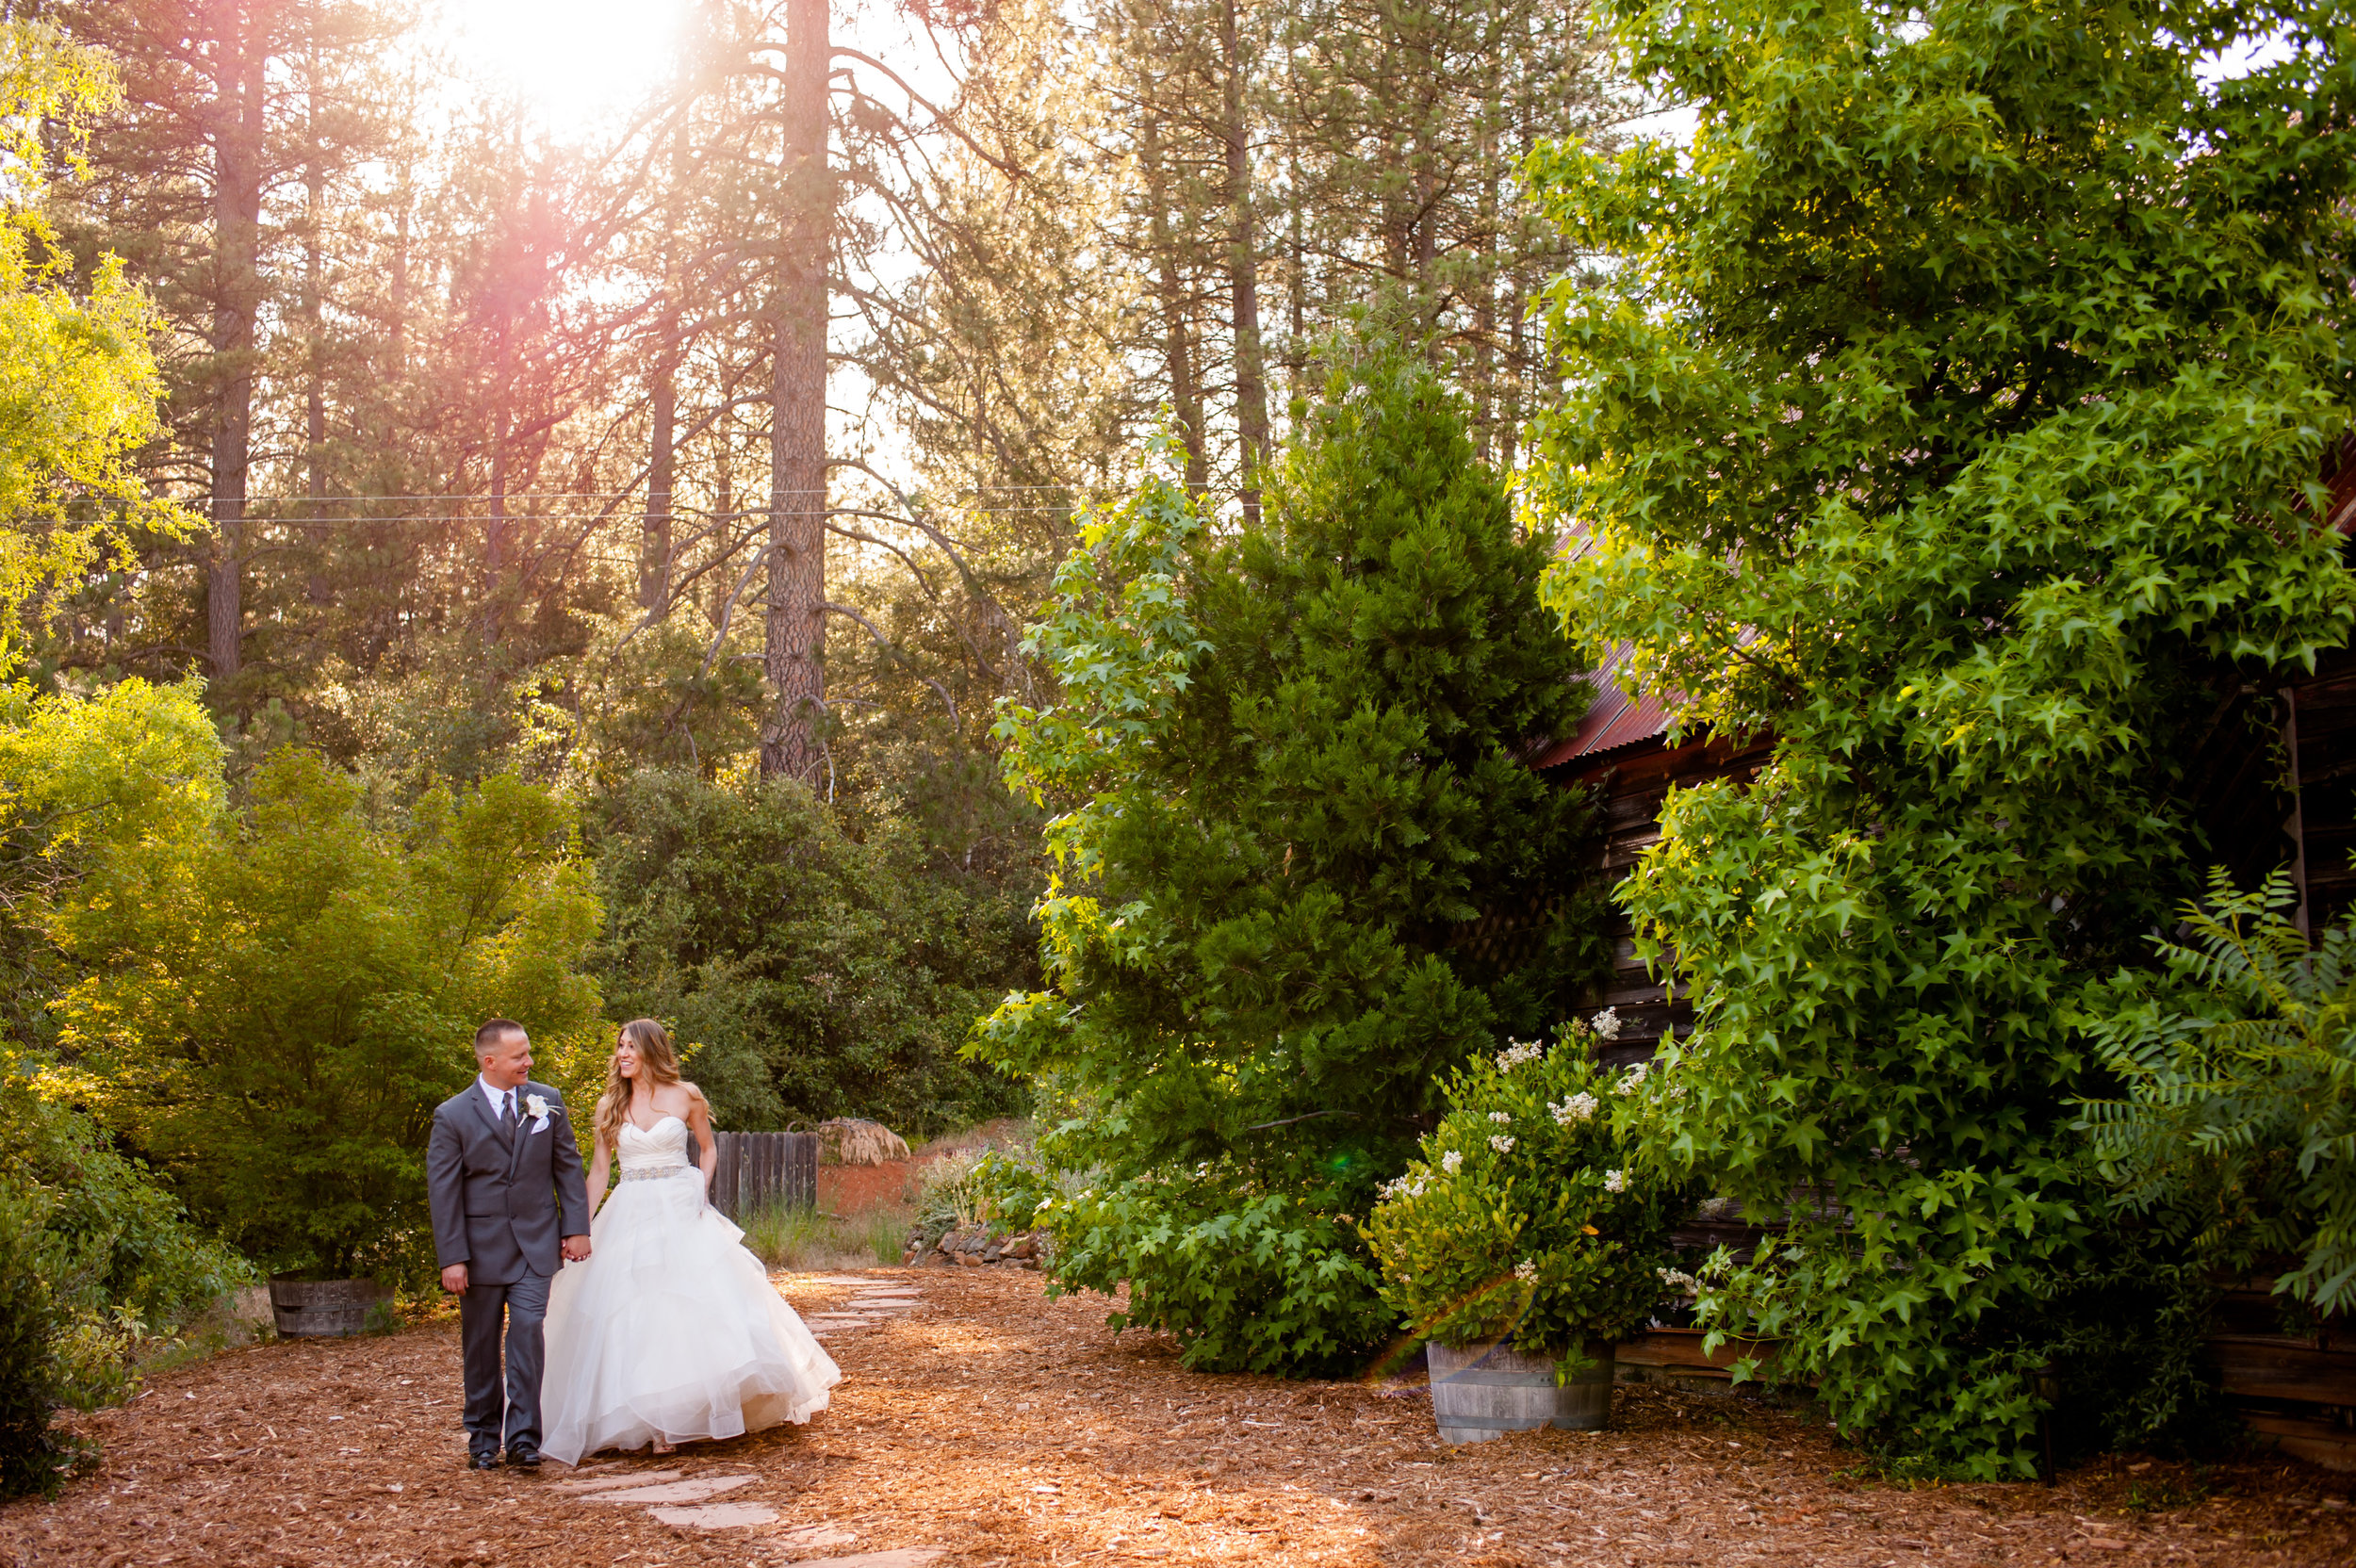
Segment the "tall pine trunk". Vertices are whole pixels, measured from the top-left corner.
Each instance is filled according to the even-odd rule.
[[[667,606],[671,555],[676,424],[676,370],[669,341],[676,324],[666,320],[663,329],[665,340],[654,370],[651,396],[647,499],[643,523],[639,567],[639,598],[642,610],[659,615]]]
[[[1142,125],[1141,155],[1151,213],[1150,232],[1157,267],[1157,290],[1164,326],[1164,345],[1173,416],[1180,429],[1186,454],[1186,483],[1190,492],[1199,494],[1207,487],[1208,475],[1202,399],[1193,352],[1190,304],[1176,255],[1170,215],[1169,183],[1161,148],[1159,117],[1148,110]]]
[[[782,98],[785,215],[777,280],[772,399],[771,475],[764,667],[777,702],[761,741],[761,773],[813,779],[822,757],[812,730],[825,708],[824,651],[827,267],[834,202],[827,153],[828,0],[789,0]]]
[[[214,240],[219,280],[209,344],[221,375],[211,430],[212,513],[215,528],[207,576],[208,655],[215,681],[233,679],[241,669],[242,571],[254,379],[265,122],[264,53],[232,11],[216,38]]]
[[[1245,106],[1245,67],[1236,16],[1236,0],[1220,0],[1219,31],[1224,68],[1221,136],[1226,160],[1236,423],[1241,450],[1243,511],[1247,523],[1256,523],[1260,512],[1256,472],[1267,452],[1268,424],[1257,297],[1256,242],[1251,182],[1250,134]]]
[[[660,318],[650,396],[647,495],[640,549],[639,598],[642,609],[653,616],[667,612],[673,544],[673,497],[676,461],[677,384],[680,358],[679,281],[672,258],[677,237],[676,214],[666,207]],[[672,133],[669,152],[670,180],[674,200],[686,176],[686,120],[683,114]]]
[[[304,272],[302,304],[306,337],[305,389],[305,514],[312,536],[303,542],[313,564],[305,584],[306,596],[315,606],[332,603],[333,594],[325,569],[325,537],[319,528],[325,516],[327,425],[325,384],[326,362],[323,321],[325,192],[325,168],[318,130],[317,87],[319,65],[316,48],[308,57],[305,125],[308,153],[304,169],[305,196]]]

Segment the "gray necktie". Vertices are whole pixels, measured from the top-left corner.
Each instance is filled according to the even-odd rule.
[[[518,1119],[515,1108],[515,1091],[511,1089],[505,1094],[504,1101],[503,1121],[505,1129],[512,1136],[518,1125]]]

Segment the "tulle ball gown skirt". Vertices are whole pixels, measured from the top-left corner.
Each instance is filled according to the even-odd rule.
[[[552,1285],[546,1327],[543,1453],[569,1464],[603,1448],[640,1448],[653,1440],[726,1439],[787,1422],[802,1423],[825,1406],[841,1371],[770,1282],[761,1263],[741,1244],[742,1231],[703,1202],[700,1174],[689,1169],[670,1178],[620,1182],[592,1222],[592,1258],[564,1266]]]

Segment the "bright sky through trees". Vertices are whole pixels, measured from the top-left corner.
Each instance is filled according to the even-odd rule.
[[[676,32],[688,9],[687,0],[470,0],[441,6],[437,26],[466,75],[479,77],[488,86],[508,86],[537,110],[552,132],[569,139],[642,101],[677,64]]]

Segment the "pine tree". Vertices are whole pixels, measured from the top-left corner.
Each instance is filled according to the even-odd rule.
[[[1090,1112],[1059,1135],[1061,1159],[1108,1172],[1095,1196],[1062,1214],[1058,1280],[1066,1287],[1137,1287],[1127,1320],[1179,1333],[1195,1365],[1299,1369],[1342,1365],[1386,1331],[1362,1248],[1349,1229],[1437,1111],[1437,1076],[1470,1054],[1556,1022],[1600,955],[1594,904],[1573,892],[1589,808],[1522,766],[1524,748],[1576,719],[1575,664],[1535,597],[1549,545],[1516,529],[1503,486],[1473,455],[1463,407],[1422,361],[1392,343],[1349,346],[1319,406],[1270,472],[1264,528],[1219,539],[1180,484],[1162,477],[1089,527],[1033,641],[1066,683],[1060,706],[1008,713],[1009,777],[1039,799],[1073,804],[1049,839],[1065,873],[1041,908],[1052,990],[1010,998],[983,1028],[982,1049],[1004,1065],[1039,1075]]]

